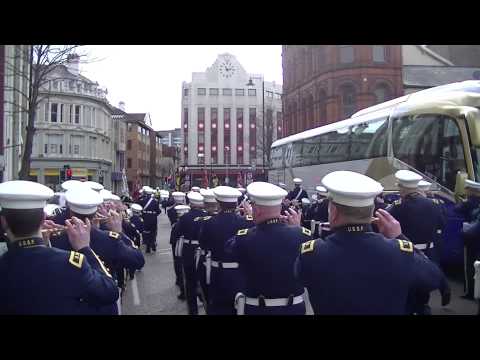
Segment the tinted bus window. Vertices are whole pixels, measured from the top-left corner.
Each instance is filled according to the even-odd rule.
[[[387,155],[387,150],[388,140],[387,135],[388,123],[386,118],[378,121],[360,124],[352,127],[351,136],[350,160],[355,160],[388,156]]]
[[[283,146],[278,146],[272,149],[271,154],[271,168],[274,169],[278,169],[283,168],[284,164],[283,159],[283,151],[285,147],[285,145],[281,145]]]
[[[433,179],[454,192],[456,175],[458,171],[466,171],[466,166],[459,129],[454,119],[444,115],[433,114],[407,116],[393,120],[393,149],[395,157],[404,162]]]

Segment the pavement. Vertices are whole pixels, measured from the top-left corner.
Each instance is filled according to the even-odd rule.
[[[146,261],[144,268],[135,274],[135,279],[127,282],[127,287],[122,299],[122,315],[188,315],[186,302],[178,300],[179,289],[175,284],[175,276],[173,268],[173,260],[171,248],[169,243],[171,227],[167,216],[163,212],[158,218],[157,251],[149,254],[144,254]],[[450,283],[452,290],[452,296],[451,303],[445,307],[441,307],[441,299],[438,291],[432,292],[430,303],[433,315],[475,315],[478,308],[476,302],[459,298],[463,293],[463,286],[459,280],[452,277]],[[313,312],[307,298],[307,314],[312,316]],[[199,306],[200,315],[206,315],[201,306]]]

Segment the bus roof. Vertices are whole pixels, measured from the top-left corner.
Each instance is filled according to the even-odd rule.
[[[354,125],[385,116],[389,116],[392,110],[400,105],[404,109],[408,108],[410,104],[414,107],[421,103],[425,105],[429,103],[435,103],[438,96],[444,97],[449,92],[458,94],[463,92],[468,93],[475,93],[480,94],[480,81],[472,80],[453,83],[415,92],[389,101],[366,108],[355,113],[350,118],[295,134],[289,136],[278,140],[272,143],[272,148],[303,139],[312,137],[335,130],[336,129]]]

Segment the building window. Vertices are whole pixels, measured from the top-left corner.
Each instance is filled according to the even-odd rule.
[[[49,115],[49,105],[50,105],[49,103],[45,103],[44,106],[45,111],[44,114],[44,121],[48,121]]]
[[[203,123],[205,120],[205,108],[203,107],[199,107],[198,110],[198,115],[197,119],[198,123]]]
[[[227,88],[223,88],[222,90],[222,94],[225,96],[232,96],[232,89]]]
[[[188,89],[185,88],[183,92],[184,97],[185,96],[188,96]]]
[[[129,123],[127,125],[127,131],[130,132],[132,131],[132,125],[133,124]]]
[[[380,84],[375,88],[374,92],[376,99],[376,103],[382,103],[391,99],[392,97],[391,92],[389,88],[386,84]]]
[[[386,47],[383,45],[374,45],[373,48],[373,61],[376,62],[382,63],[386,62]]]
[[[326,64],[326,55],[325,46],[323,45],[321,46],[319,46],[317,50],[317,70],[318,70]]]
[[[63,145],[61,144],[59,144],[59,153],[62,154],[63,154]]]
[[[355,112],[356,108],[356,93],[355,89],[353,85],[348,84],[341,87],[342,108],[342,112],[343,118],[347,118],[349,117]]]
[[[128,169],[132,168],[132,160],[131,158],[127,158],[127,167]]]
[[[238,96],[244,96],[245,94],[245,93],[244,89],[235,89],[235,95]]]
[[[57,153],[57,144],[50,144],[50,153]]]
[[[80,150],[80,145],[75,145],[73,146],[74,154],[79,154]]]
[[[206,88],[198,88],[197,91],[197,95],[203,96],[206,95]]]
[[[353,46],[349,45],[341,45],[339,46],[340,52],[340,63],[352,63],[354,60],[354,50]]]
[[[214,96],[218,96],[219,94],[219,89],[217,88],[210,88],[209,91],[209,95]]]
[[[69,104],[71,105],[68,105],[68,122],[71,123],[72,123],[73,119],[72,120],[73,114],[73,105]]]
[[[57,122],[57,118],[58,104],[52,103],[51,106],[51,122]]]
[[[80,105],[75,105],[75,123],[78,124],[79,124],[80,120]]]
[[[48,152],[48,144],[44,144],[44,153],[47,154]]]
[[[248,96],[256,96],[256,89],[248,89]]]
[[[128,140],[127,143],[127,150],[131,150],[131,144],[132,146],[131,141],[132,140]]]

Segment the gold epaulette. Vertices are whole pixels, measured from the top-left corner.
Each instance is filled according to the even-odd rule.
[[[249,221],[253,221],[253,217],[250,215],[246,215],[246,220]]]
[[[302,227],[302,234],[309,236],[311,236],[311,230],[308,229],[304,227]]]
[[[313,252],[315,241],[316,240],[311,240],[304,243],[302,243],[301,249],[301,253],[304,254],[304,253]]]
[[[393,205],[400,205],[402,203],[401,199],[397,199],[399,200],[395,200],[393,203]]]
[[[116,232],[110,231],[108,235],[110,235],[108,236],[114,239],[118,239],[120,236],[120,234]]]
[[[70,251],[69,263],[78,268],[81,268],[83,263],[84,255],[80,253],[74,251]]]
[[[236,235],[239,236],[246,235],[248,233],[248,229],[242,229],[238,230],[238,231]]]
[[[412,242],[405,240],[397,239],[401,251],[413,253],[413,248],[414,250],[413,244]]]

